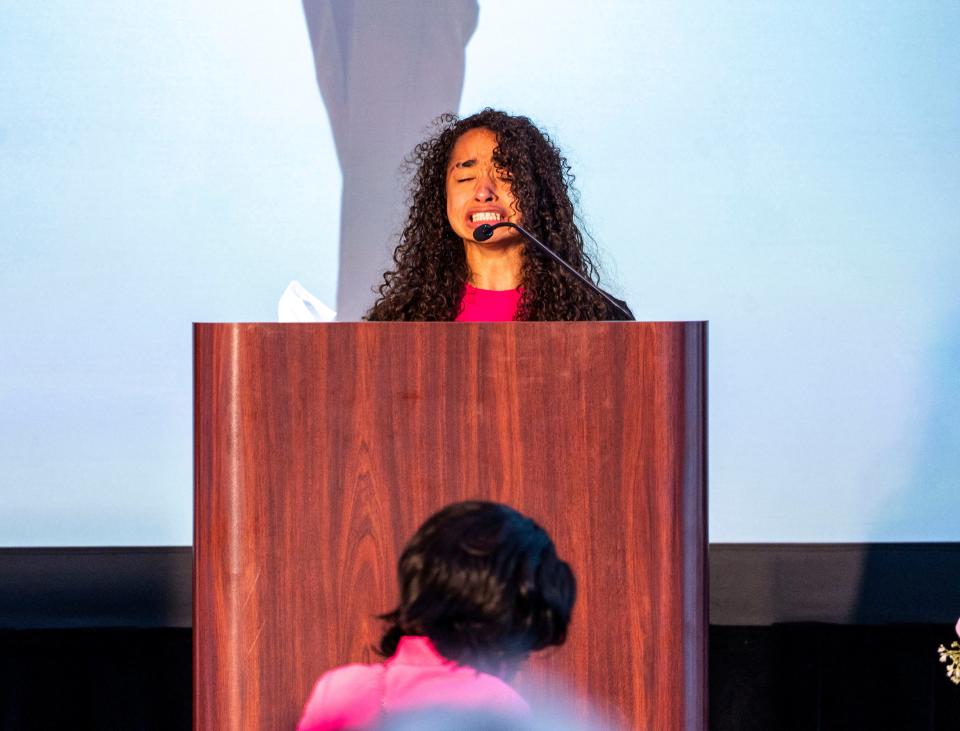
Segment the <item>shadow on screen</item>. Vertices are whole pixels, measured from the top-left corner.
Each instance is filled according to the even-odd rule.
[[[380,284],[395,244],[390,236],[399,230],[404,215],[403,198],[398,170],[403,160],[424,136],[431,121],[444,112],[458,112],[465,71],[465,48],[478,24],[478,0],[410,0],[401,3],[316,0],[303,0],[318,84],[329,117],[343,179],[341,206],[339,264],[336,308],[339,321],[357,320],[373,303],[372,289]]]

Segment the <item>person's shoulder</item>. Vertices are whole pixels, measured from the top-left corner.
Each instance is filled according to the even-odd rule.
[[[324,731],[361,726],[379,714],[383,665],[352,664],[339,667],[324,673],[316,682],[306,704],[297,731]]]
[[[525,715],[530,712],[529,705],[517,691],[501,678],[481,671],[469,666],[461,665],[455,670],[456,696],[459,700],[458,705],[482,708],[489,708],[498,712]]]
[[[530,713],[530,707],[523,697],[510,685],[499,677],[480,672],[483,686],[489,696],[490,703],[499,711],[524,715]]]
[[[612,296],[607,293],[620,309],[614,307],[608,303],[607,308],[608,311],[607,316],[609,320],[618,321],[635,321],[636,317],[625,301]]]

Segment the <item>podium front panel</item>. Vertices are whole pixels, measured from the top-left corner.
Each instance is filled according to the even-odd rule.
[[[567,644],[533,659],[516,683],[536,707],[546,689],[591,706],[628,729],[706,729],[706,323],[348,323],[340,324],[195,324],[195,556],[194,659],[195,727],[199,729],[292,729],[315,680],[324,671],[349,662],[373,662],[381,628],[376,616],[396,606],[396,562],[403,545],[424,519],[450,502],[476,498],[508,503],[543,524],[578,577],[578,599]]]

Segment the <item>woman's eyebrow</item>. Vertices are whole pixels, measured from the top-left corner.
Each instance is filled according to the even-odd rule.
[[[458,162],[453,165],[451,169],[462,168],[467,168],[472,167],[477,164],[477,160],[474,158],[459,162]]]

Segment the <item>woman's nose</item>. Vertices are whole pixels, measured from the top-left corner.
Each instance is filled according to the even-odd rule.
[[[481,175],[478,178],[475,190],[475,199],[480,202],[486,202],[496,200],[497,196],[497,188],[495,183],[489,175]]]

